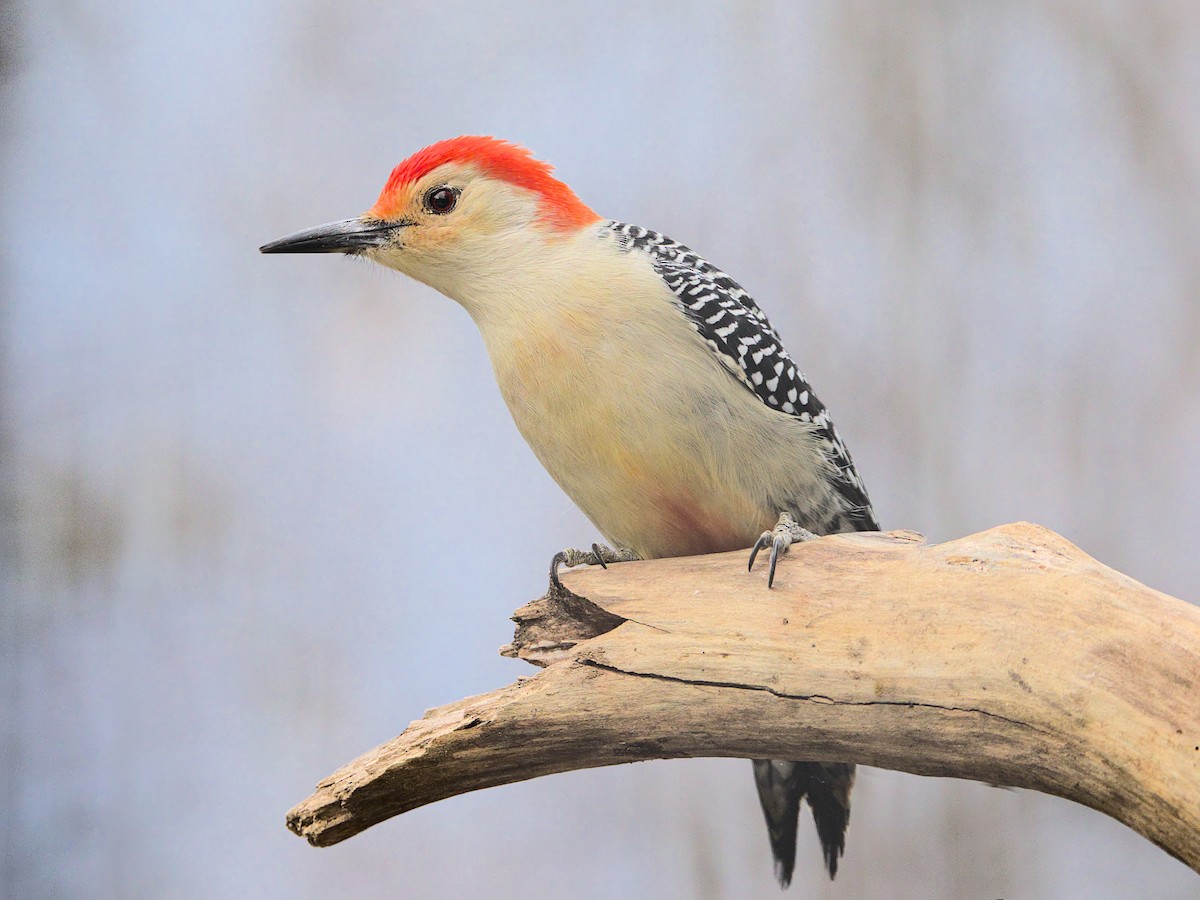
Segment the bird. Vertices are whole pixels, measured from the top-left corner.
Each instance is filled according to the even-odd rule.
[[[459,303],[473,319],[483,339],[500,391],[522,436],[545,468],[608,542],[557,554],[552,565],[598,564],[712,553],[752,547],[749,568],[760,550],[770,548],[769,590],[779,557],[793,542],[831,533],[879,530],[866,488],[828,414],[759,305],[736,281],[685,245],[647,228],[602,218],[524,146],[489,136],[468,135],[443,140],[419,150],[393,169],[373,207],[357,217],[299,231],[259,247],[262,253],[336,253],[365,258],[420,281]],[[831,879],[844,850],[855,767],[847,763],[753,759],[754,776],[780,884],[785,889],[793,877],[801,802],[808,800]]]

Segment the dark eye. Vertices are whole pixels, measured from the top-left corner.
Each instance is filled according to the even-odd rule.
[[[428,210],[436,214],[444,214],[453,210],[456,205],[458,197],[458,192],[451,188],[443,186],[431,189],[426,195],[425,204]]]

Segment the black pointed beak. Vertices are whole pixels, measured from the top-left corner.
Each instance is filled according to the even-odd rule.
[[[263,245],[259,248],[261,253],[356,253],[385,244],[393,232],[404,223],[386,222],[370,219],[356,218],[326,224],[296,232]]]

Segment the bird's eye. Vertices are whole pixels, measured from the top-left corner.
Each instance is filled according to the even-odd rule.
[[[453,210],[456,205],[458,197],[458,192],[451,188],[444,186],[431,189],[426,195],[425,204],[428,210],[436,214],[444,214]]]

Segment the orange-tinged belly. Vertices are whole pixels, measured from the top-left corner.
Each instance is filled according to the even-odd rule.
[[[647,499],[657,513],[657,527],[645,535],[646,543],[653,547],[645,556],[681,556],[720,552],[748,547],[761,531],[748,522],[733,522],[726,515],[717,514],[703,503],[686,494],[660,492]]]

